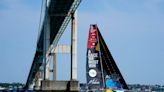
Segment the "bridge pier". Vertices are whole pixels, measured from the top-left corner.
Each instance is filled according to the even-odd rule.
[[[70,91],[79,91],[79,81],[77,79],[77,29],[76,25],[77,27],[76,22],[76,12],[71,14],[72,21],[70,22],[72,22],[71,25],[72,23],[71,27],[72,25],[71,30],[71,79],[69,83]]]
[[[80,88],[79,81],[75,80],[71,80],[70,82],[69,80],[69,91],[74,91],[79,92],[80,90]]]
[[[71,30],[71,80],[77,80],[77,35],[76,24],[75,15],[73,12],[71,15],[72,19],[71,23],[72,21],[71,25],[72,23],[71,27],[72,25]]]
[[[41,86],[41,90],[44,91],[56,91],[71,92],[79,92],[79,82],[77,81],[71,81],[73,80],[69,81],[64,81],[66,80],[62,81],[50,80],[43,80],[41,84],[43,84]]]
[[[47,63],[47,56],[48,54],[47,53],[51,45],[57,46],[57,44],[67,26],[70,20],[71,16],[72,17],[72,21],[71,40],[71,50],[68,50],[72,52],[71,55],[71,72],[70,77],[71,75],[70,81],[64,81],[65,82],[67,82],[65,87],[72,90],[76,87],[78,89],[77,73],[77,45],[76,47],[77,41],[77,35],[76,31],[74,14],[70,14],[75,12],[81,1],[81,0],[47,0],[42,2],[43,6],[42,11],[44,15],[43,17],[41,15],[41,19],[42,18],[44,19],[40,21],[42,22],[40,29],[39,37],[37,41],[37,46],[36,51],[28,77],[25,87],[27,89],[28,89],[30,85],[32,89],[34,88],[37,90],[42,89],[45,87],[43,86],[46,82],[48,85],[51,84],[53,88],[53,84],[52,83],[59,83],[60,85],[60,81],[56,81],[56,61],[54,61],[53,76],[53,80],[50,80],[50,65],[48,61]],[[38,79],[36,76],[37,72],[40,72],[41,76],[39,77],[42,79]],[[61,85],[63,82],[63,81],[62,80]],[[34,83],[35,85],[35,87],[34,87]],[[59,84],[55,85],[57,86]],[[55,55],[54,58],[56,57]],[[63,91],[66,92],[68,91]],[[44,4],[45,2],[45,6]]]
[[[45,22],[46,22],[44,26],[44,30],[43,33],[44,31],[43,38],[43,65],[44,69],[43,73],[44,71],[43,76],[43,80],[49,80],[50,78],[50,63],[51,62],[47,61],[49,57],[49,55],[47,55],[47,52],[50,46],[50,16],[48,15],[46,16],[45,17]]]
[[[71,32],[71,74],[70,79],[69,81],[65,80],[61,80],[61,81],[56,80],[56,53],[52,53],[51,55],[53,55],[53,80],[42,80],[41,83],[41,90],[44,91],[56,91],[71,92],[79,92],[80,88],[79,87],[79,81],[77,79],[77,36],[75,15],[74,12],[71,16],[72,18],[71,25],[72,23]]]
[[[54,53],[53,56],[53,80],[56,80],[56,53]]]

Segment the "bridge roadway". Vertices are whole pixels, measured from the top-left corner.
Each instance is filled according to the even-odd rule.
[[[45,28],[47,24],[47,20],[48,20],[50,29],[49,44],[57,45],[58,41],[63,33],[69,22],[71,18],[71,13],[74,13],[77,8],[79,5],[81,1],[82,0],[49,0],[49,4],[47,5],[47,9],[44,16],[45,16],[43,20],[42,25],[39,36],[38,37],[36,51],[33,60],[30,70],[27,80],[25,88],[27,88],[35,81],[35,77],[38,71],[43,71],[43,66],[42,68],[44,61],[43,63],[44,55],[43,57],[44,45],[44,31],[46,30]]]

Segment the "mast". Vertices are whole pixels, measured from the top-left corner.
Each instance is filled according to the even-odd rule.
[[[99,51],[100,63],[102,75],[103,86],[105,89],[105,83],[104,72],[102,60],[101,53],[100,43],[99,38],[99,34],[97,31],[97,36],[98,34],[97,39],[98,39],[97,42],[98,42],[97,45],[97,49],[99,49]],[[98,29],[97,25],[92,25],[95,26],[96,30],[98,31]]]

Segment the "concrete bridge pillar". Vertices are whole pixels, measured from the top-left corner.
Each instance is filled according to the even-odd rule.
[[[43,45],[43,61],[44,71],[43,75],[44,73],[43,78],[45,80],[49,79],[47,80],[49,80],[50,76],[49,77],[50,71],[50,65],[49,61],[47,61],[48,56],[47,58],[47,52],[50,46],[50,24],[49,17],[47,14],[45,21],[46,22],[44,26],[44,32]]]
[[[53,80],[56,80],[56,53],[54,53],[53,56]]]
[[[71,25],[72,23],[71,32],[71,79],[69,83],[69,87],[70,91],[79,91],[79,81],[77,79],[77,29],[76,25],[77,27],[76,22],[76,13],[72,13],[71,18],[72,16],[72,20],[71,23],[72,21]]]
[[[53,80],[43,80],[41,84],[41,90],[45,91],[48,90],[58,91],[61,90],[67,92],[79,92],[80,88],[79,85],[79,81],[77,79],[77,36],[75,15],[73,13],[72,15],[72,19],[71,23],[72,21],[71,36],[71,75],[70,73],[71,77],[69,81],[64,80],[62,81],[57,81],[56,78],[56,53],[53,53]]]
[[[71,35],[71,80],[77,80],[77,35],[76,24],[75,15],[73,12],[71,16],[72,17],[72,21],[70,22],[72,22]]]

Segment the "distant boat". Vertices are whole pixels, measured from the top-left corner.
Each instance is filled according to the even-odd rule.
[[[104,40],[97,26],[98,25],[90,25],[89,33],[88,37],[87,50],[87,58],[86,69],[86,73],[87,85],[89,90],[95,90],[112,89],[128,89],[128,87],[124,79],[115,62]]]

